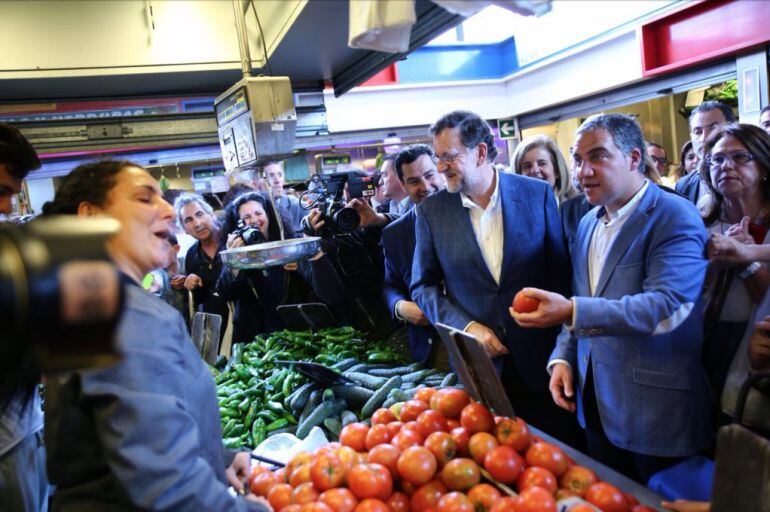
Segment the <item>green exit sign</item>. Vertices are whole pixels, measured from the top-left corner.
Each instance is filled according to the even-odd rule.
[[[498,119],[498,127],[499,135],[501,139],[509,139],[516,138],[516,124],[513,118],[508,119]]]

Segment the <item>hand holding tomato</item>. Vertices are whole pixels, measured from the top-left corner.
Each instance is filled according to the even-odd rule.
[[[539,305],[539,301],[525,294],[523,290],[520,290],[515,296],[512,305],[513,310],[519,313],[526,313],[533,312],[537,310]]]
[[[524,288],[520,293],[525,294],[529,299],[538,301],[538,306],[536,310],[528,312],[519,312],[513,307],[509,309],[510,314],[519,325],[526,328],[544,328],[559,325],[566,323],[571,323],[573,314],[573,301],[559,294],[535,288]]]

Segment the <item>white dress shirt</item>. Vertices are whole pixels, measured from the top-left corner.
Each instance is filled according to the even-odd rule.
[[[474,202],[466,194],[461,194],[462,205],[468,209],[471,222],[482,256],[495,282],[499,284],[500,280],[503,255],[504,232],[502,207],[499,195],[499,181],[496,171],[494,175],[495,186],[487,207],[483,208]]]
[[[406,213],[412,205],[409,196],[407,196],[399,201],[391,200],[389,203],[389,213],[402,214]]]

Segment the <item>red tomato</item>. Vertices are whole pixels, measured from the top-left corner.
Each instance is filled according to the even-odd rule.
[[[297,468],[293,471],[289,480],[289,484],[293,486],[291,487],[296,487],[304,483],[310,482],[312,481],[311,472],[311,464],[303,464]]]
[[[556,502],[551,492],[539,487],[532,487],[520,493],[517,499],[515,511],[518,512],[557,512]]]
[[[413,397],[415,400],[419,400],[424,402],[429,405],[433,396],[437,391],[435,388],[427,387],[418,390]]]
[[[536,442],[526,451],[526,461],[529,465],[543,467],[550,470],[557,478],[564,474],[568,467],[568,460],[562,449],[554,445],[543,442]]]
[[[462,410],[470,401],[469,395],[463,390],[455,388],[445,388],[437,391],[431,399],[430,406],[431,408],[440,412],[447,418],[455,419],[459,417]]]
[[[580,503],[576,505],[569,509],[569,512],[595,512],[596,509],[592,506],[584,503]],[[557,497],[557,502],[561,499]]]
[[[338,488],[325,491],[319,497],[319,501],[324,503],[330,507],[335,512],[353,512],[353,511],[358,503],[358,500],[350,490],[346,488]]]
[[[590,486],[599,481],[595,473],[586,467],[576,465],[574,466],[570,466],[561,477],[559,482],[562,487],[573,492],[578,496],[583,497]]]
[[[632,507],[640,504],[637,498],[633,495],[629,493],[624,493],[624,497],[625,495],[626,500],[629,504]]]
[[[316,489],[322,491],[338,487],[344,483],[346,474],[346,470],[338,456],[333,453],[324,453],[316,456],[310,466],[311,479]]]
[[[390,471],[384,466],[374,463],[355,465],[348,473],[348,486],[353,493],[360,499],[373,498],[386,499],[391,494],[393,485]]]
[[[249,477],[249,486],[250,486],[254,479],[259,475],[263,473],[270,472],[267,468],[259,464],[252,466],[251,471]]]
[[[417,485],[422,485],[432,480],[436,473],[437,465],[436,459],[429,449],[421,446],[413,446],[405,449],[399,458],[397,465],[400,476],[405,481]]]
[[[520,492],[531,487],[541,487],[553,493],[557,490],[558,487],[557,480],[551,472],[544,468],[533,466],[525,469],[516,481],[516,488],[518,492]]]
[[[366,450],[366,437],[369,431],[369,427],[362,423],[352,423],[345,426],[341,431],[339,436],[340,442],[343,446],[347,446],[357,451],[361,452]]]
[[[645,505],[637,504],[631,509],[631,512],[656,512],[656,509],[654,509]]]
[[[483,465],[486,455],[493,449],[498,446],[496,438],[492,435],[485,432],[474,434],[471,437],[468,445],[470,454],[478,464]]]
[[[512,307],[516,312],[520,313],[524,313],[533,312],[537,310],[540,302],[539,300],[526,296],[523,291],[519,291],[515,296],[512,303]]]
[[[403,451],[412,446],[419,446],[423,444],[424,440],[422,436],[418,433],[416,429],[408,428],[404,426],[399,433],[395,435],[391,441],[391,443]]]
[[[272,488],[280,482],[277,476],[270,472],[258,474],[251,482],[250,487],[251,492],[256,495],[266,497]]]
[[[285,467],[286,475],[287,482],[294,470],[303,465],[308,464],[312,461],[312,456],[309,452],[303,451],[295,455]]]
[[[468,491],[467,495],[473,504],[476,512],[489,512],[496,501],[501,498],[501,494],[494,486],[484,483],[475,486]]]
[[[295,487],[292,493],[292,502],[302,505],[316,501],[318,499],[319,495],[318,491],[316,490],[311,482],[307,482],[299,485],[300,486]]]
[[[367,450],[371,450],[375,446],[390,442],[392,436],[390,434],[387,426],[382,424],[372,425],[368,432],[365,441],[365,446]]]
[[[360,502],[355,509],[355,512],[391,512],[390,509],[386,503],[378,499],[368,498],[370,499],[365,499]]]
[[[274,510],[279,511],[292,503],[292,493],[293,489],[290,485],[282,483],[283,484],[278,484],[271,488],[269,492],[266,496],[271,506]]]
[[[400,432],[404,424],[398,421],[394,421],[387,424],[386,425],[389,434],[391,439]]]
[[[420,413],[421,413],[429,408],[428,404],[422,401],[413,399],[408,401],[404,402],[403,406],[401,410],[400,420],[405,423],[416,420]]]
[[[375,412],[372,416],[371,421],[372,425],[381,424],[386,424],[396,420],[396,417],[390,409],[382,408],[375,411]]]
[[[448,488],[452,490],[464,491],[478,484],[480,480],[480,473],[478,465],[472,459],[463,458],[459,458],[449,461],[443,468],[441,474],[441,479]]]
[[[461,456],[470,456],[469,445],[470,438],[470,434],[462,427],[456,427],[449,432],[455,442],[457,446],[457,454]]]
[[[389,444],[382,444],[374,447],[367,455],[367,462],[372,463],[376,463],[387,467],[390,471],[394,480],[398,479],[400,477],[397,464],[402,452],[400,449],[393,445]]]
[[[512,512],[516,510],[517,499],[513,497],[507,496],[496,501],[492,507],[489,512]]]
[[[474,512],[474,505],[465,494],[458,492],[450,492],[440,498],[437,508],[437,512]]]
[[[277,512],[301,512],[302,510],[303,505],[295,504],[291,504],[287,506],[286,506],[278,511],[277,509],[273,509]]]
[[[288,483],[288,476],[286,472],[286,467],[283,467],[276,470],[273,473],[276,477],[280,483]]]
[[[309,503],[302,505],[300,512],[335,512],[331,507],[324,503],[320,502],[315,502]]]
[[[422,436],[426,437],[435,432],[444,432],[448,430],[447,421],[440,412],[429,409],[420,413],[417,419],[417,427]]]
[[[585,494],[585,500],[598,508],[604,512],[629,512],[631,508],[624,495],[619,489],[605,482],[597,482],[589,487]]]
[[[438,467],[443,467],[447,462],[455,457],[457,453],[457,444],[450,434],[445,432],[434,432],[427,437],[424,443],[424,446],[429,449],[436,459],[437,461]]]
[[[386,503],[392,512],[410,512],[410,501],[409,497],[405,494],[401,492],[394,492],[388,499]]]
[[[495,435],[499,444],[509,446],[513,448],[522,455],[530,445],[531,441],[530,432],[528,427],[524,421],[519,418],[514,419],[506,418],[501,418],[497,423],[495,429]]]
[[[478,403],[470,403],[463,408],[460,419],[461,424],[471,435],[480,432],[492,432],[495,427],[494,417],[486,407]]]
[[[447,424],[447,430],[450,431],[456,428],[461,427],[459,420],[451,418],[446,418]]]
[[[489,451],[485,457],[484,467],[491,474],[493,478],[505,484],[509,485],[513,484],[522,472],[525,466],[523,458],[512,448],[508,446],[498,446]]]
[[[425,512],[436,507],[441,496],[447,492],[447,488],[440,479],[436,479],[420,487],[412,494],[410,502],[411,508],[411,512]]]

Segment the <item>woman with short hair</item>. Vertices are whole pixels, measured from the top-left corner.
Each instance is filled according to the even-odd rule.
[[[572,187],[572,183],[566,162],[554,140],[545,135],[538,135],[524,139],[517,147],[513,156],[513,166],[514,172],[528,176],[548,182],[552,188],[559,204],[579,194],[579,192]]]

